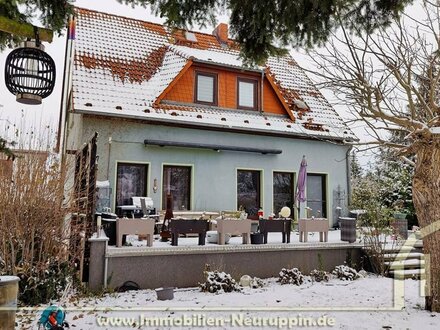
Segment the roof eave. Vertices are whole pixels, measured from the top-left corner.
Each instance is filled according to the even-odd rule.
[[[304,134],[293,132],[289,132],[272,130],[268,130],[256,132],[255,128],[233,127],[230,125],[222,125],[203,122],[199,123],[193,122],[177,122],[173,119],[156,118],[146,117],[141,115],[127,114],[122,114],[99,110],[99,111],[87,109],[75,109],[75,113],[87,115],[123,118],[140,120],[157,124],[172,125],[177,126],[175,125],[184,126],[190,128],[225,130],[227,131],[248,133],[262,135],[268,135],[297,138],[316,140],[323,140],[321,141],[329,140],[343,143],[350,142],[354,142],[357,140],[348,136],[344,137],[328,136],[324,136],[311,133],[312,134]]]

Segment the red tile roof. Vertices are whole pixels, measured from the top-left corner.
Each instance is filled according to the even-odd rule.
[[[189,61],[205,62],[214,65],[233,67],[246,70],[240,57],[237,44],[231,39],[224,45],[213,35],[193,31],[196,41],[188,40],[183,31],[169,31],[161,25],[84,9],[75,8],[76,38],[74,42],[74,61],[72,84],[75,111],[120,116],[141,116],[149,120],[169,120],[171,115],[173,120],[191,125],[205,124],[223,126],[227,124],[238,129],[253,129],[257,126],[262,129],[296,135],[343,139],[355,139],[355,137],[335,111],[291,56],[269,57],[265,67],[254,67],[253,70],[266,71],[272,78],[293,117],[287,117],[280,121],[280,116],[256,112],[236,111],[225,111],[221,109],[191,104],[168,104],[156,102],[159,97],[187,66]],[[199,118],[200,112],[206,113]]]

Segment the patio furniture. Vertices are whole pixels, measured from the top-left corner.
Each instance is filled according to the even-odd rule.
[[[173,218],[170,222],[169,229],[171,233],[171,245],[176,246],[178,245],[178,240],[179,234],[186,234],[197,233],[199,237],[198,244],[201,245],[205,245],[206,233],[209,228],[209,224],[207,220],[197,220],[193,219],[189,220],[181,219],[177,219]]]
[[[299,242],[307,242],[308,238],[308,232],[319,232],[320,238],[320,242],[328,242],[328,234],[329,228],[328,219],[324,218],[310,218],[305,219],[299,219],[298,223],[299,235]]]
[[[218,245],[225,245],[225,234],[238,235],[242,235],[243,244],[249,244],[250,242],[251,224],[251,220],[247,220],[225,219],[217,219]]]
[[[264,244],[268,244],[267,243],[268,232],[282,232],[282,243],[290,243],[291,223],[292,219],[282,219],[275,219],[271,220],[261,219],[259,221],[259,227],[260,233],[262,233],[264,237]]]
[[[118,218],[116,221],[116,233],[117,239],[116,246],[118,247],[122,246],[122,239],[123,235],[130,235],[128,234],[137,235],[143,235],[147,236],[148,246],[152,247],[153,242],[154,228],[155,224],[155,220],[146,218],[136,219]]]
[[[341,241],[347,241],[350,243],[352,243],[356,241],[356,218],[344,217],[339,217],[340,226],[341,234]]]
[[[119,217],[125,217],[140,218],[144,216],[150,215],[154,215],[156,213],[156,209],[153,206],[153,201],[151,197],[132,196],[131,199],[132,204],[128,205],[123,205],[117,206],[117,213]]]
[[[197,217],[197,219],[203,216],[208,217],[209,217],[210,220],[212,217],[216,217],[220,215],[218,212],[204,211],[173,211],[173,215],[177,218],[178,217],[196,219]]]

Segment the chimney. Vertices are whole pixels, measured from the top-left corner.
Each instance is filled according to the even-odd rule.
[[[214,30],[212,33],[217,39],[220,43],[227,43],[228,41],[228,25],[225,23],[220,23]]]

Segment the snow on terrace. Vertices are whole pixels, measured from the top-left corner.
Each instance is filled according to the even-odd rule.
[[[295,135],[342,139],[355,139],[354,135],[293,59],[289,56],[279,58],[271,57],[268,61],[267,68],[281,89],[281,93],[295,116],[295,122],[286,117],[280,118],[262,113],[249,113],[212,107],[171,105],[162,104],[152,107],[156,99],[179,73],[190,59],[242,68],[244,64],[232,39],[228,43],[228,47],[222,47],[213,35],[195,32],[198,43],[185,42],[177,33],[172,34],[160,25],[133,19],[82,9],[76,9],[76,18],[75,63],[73,73],[73,92],[75,111],[160,121],[173,121],[191,125],[195,122],[211,125],[236,129],[256,129]],[[295,100],[304,101],[309,109],[297,109]],[[265,68],[257,67],[253,69],[261,70]],[[202,111],[205,115],[199,116]]]

